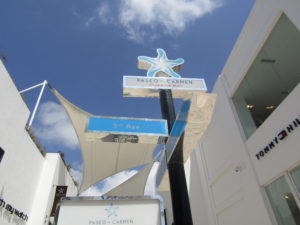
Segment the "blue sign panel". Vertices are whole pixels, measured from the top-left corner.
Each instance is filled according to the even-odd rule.
[[[136,119],[114,118],[108,118],[90,117],[88,123],[87,127],[87,131],[92,132],[102,132],[113,133],[136,134],[140,134],[153,135],[166,136],[168,135],[167,124],[166,120],[158,120],[140,119]]]

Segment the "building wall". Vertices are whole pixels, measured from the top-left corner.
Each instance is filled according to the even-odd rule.
[[[273,140],[276,135],[300,115],[300,107],[299,103],[300,89],[299,84],[253,134],[248,140],[245,136],[236,111],[231,99],[278,20],[281,14],[285,13],[298,29],[300,29],[300,2],[293,0],[282,1],[278,0],[257,0],[224,68],[215,85],[213,92],[217,94],[217,100],[211,124],[200,141],[198,147],[190,157],[196,160],[187,171],[190,181],[197,180],[190,184],[190,198],[194,224],[235,225],[241,224],[246,225],[260,224],[261,225],[276,224],[275,220],[264,190],[264,186],[280,176],[288,170],[300,164],[300,153],[299,149],[300,127],[287,135],[288,137],[262,158],[258,160],[256,154]]]
[[[45,162],[42,169],[42,172],[34,200],[33,205],[31,212],[31,216],[28,222],[29,225],[41,224],[48,224],[50,218],[50,214],[52,209],[53,203],[54,197],[55,199],[56,186],[67,185],[68,187],[66,196],[76,196],[78,191],[74,183],[72,178],[69,173],[59,154],[53,153],[48,153],[45,158]]]
[[[30,212],[35,194],[37,185],[38,185],[42,167],[45,160],[29,136],[26,130],[24,129],[29,115],[29,111],[23,101],[8,73],[0,61],[0,82],[1,86],[0,91],[0,102],[1,106],[0,119],[0,146],[5,152],[2,160],[0,164],[0,197],[5,200],[6,204],[9,204],[30,217]],[[6,212],[8,211],[0,208],[0,223],[4,225],[9,224],[13,224],[16,217]]]
[[[211,209],[210,209],[208,204],[210,200],[206,194],[205,193],[204,189],[203,180],[204,180],[203,173],[200,173],[199,163],[199,159],[201,160],[197,154],[193,154],[193,158],[192,156],[185,164],[186,180],[189,192],[189,195],[193,197],[192,198],[190,202],[190,206],[192,210],[192,216],[194,225],[195,224],[203,224],[207,225],[213,223],[213,218],[209,213]]]
[[[203,190],[203,196],[208,196],[208,201],[200,200],[196,200],[191,193],[191,205],[200,205],[192,208],[192,213],[195,218],[201,214],[197,211],[202,203],[207,201],[208,209],[207,217],[212,219],[211,224],[225,225],[240,224],[246,225],[247,224],[272,224],[269,220],[268,213],[262,198],[262,194],[250,162],[245,145],[242,138],[241,133],[233,113],[233,107],[230,103],[224,88],[223,82],[220,78],[216,84],[215,88],[217,91],[217,100],[211,124],[207,130],[197,150],[193,154],[191,158],[196,158],[198,153],[198,165],[199,169],[198,173],[202,173],[204,178],[201,180],[203,187],[197,189]],[[191,180],[196,179],[197,175],[195,172],[191,174]],[[201,218],[197,219],[202,222]],[[199,222],[200,225],[205,223]]]
[[[300,90],[300,83],[297,86],[289,95],[260,127],[256,131],[246,142],[246,148],[247,148],[257,176],[259,184],[263,186],[269,183],[286,171],[300,164],[300,153],[299,149],[300,131],[300,125],[295,128],[293,122],[297,117],[300,121],[300,106],[299,102]],[[274,140],[282,130],[286,130],[287,136],[276,144]],[[262,156],[259,155],[260,151],[264,151],[265,146],[269,146],[270,142],[274,142],[274,147]],[[291,125],[293,126],[293,130],[289,133],[287,129]]]
[[[0,164],[0,225],[25,224],[40,225],[49,213],[49,208],[52,208],[52,204],[54,199],[54,192],[53,194],[54,185],[69,185],[68,195],[77,195],[77,190],[59,155],[60,154],[47,154],[45,158],[40,152],[26,130],[25,127],[30,113],[7,71],[0,60],[0,132],[0,146],[5,152]]]

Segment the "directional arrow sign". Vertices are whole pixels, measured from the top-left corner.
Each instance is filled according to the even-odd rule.
[[[166,120],[139,119],[129,118],[112,118],[94,117],[90,117],[87,126],[87,132],[103,132],[112,133],[129,134],[156,135],[163,136],[167,136],[168,134],[167,124]]]
[[[156,185],[159,186],[162,179],[167,168],[167,161],[169,161],[180,138],[184,131],[187,124],[187,119],[189,110],[191,105],[191,101],[189,100],[185,100],[182,105],[181,109],[173,126],[169,137],[165,147],[165,151],[166,157],[163,157],[162,162],[161,160],[160,166],[158,170],[156,181]],[[168,160],[163,160],[166,158]]]

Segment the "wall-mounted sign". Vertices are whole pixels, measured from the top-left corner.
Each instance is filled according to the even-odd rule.
[[[123,76],[123,87],[126,88],[136,88],[157,89],[188,90],[203,91],[207,91],[207,88],[204,79],[182,78],[178,79],[176,78],[158,77],[154,77],[130,76]]]
[[[166,120],[143,119],[121,118],[112,118],[90,117],[88,121],[87,128],[87,132],[101,132],[117,134],[136,134],[162,136],[167,136],[168,134],[167,124]]]
[[[255,154],[256,159],[259,160],[265,156],[276,147],[277,143],[278,144],[287,137],[289,133],[291,133],[300,126],[300,116],[296,117],[291,123],[286,126],[286,128],[281,130],[265,147]]]
[[[66,197],[67,191],[68,186],[62,185],[58,185],[60,186],[56,186],[56,190],[54,200],[53,205],[50,216],[55,216],[55,214],[58,202],[59,202],[62,197]]]
[[[11,216],[15,216],[20,220],[25,222],[28,221],[28,215],[25,213],[17,209],[10,204],[5,201],[5,200],[0,198],[0,215],[2,215],[2,210],[4,210]]]
[[[163,209],[161,199],[157,197],[152,198],[136,197],[127,198],[125,197],[99,197],[95,198],[87,197],[79,197],[75,198],[67,198],[61,202],[59,208],[56,220],[56,225],[112,225],[116,224],[131,225],[164,225]]]

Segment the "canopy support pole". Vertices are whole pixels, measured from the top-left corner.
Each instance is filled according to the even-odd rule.
[[[29,123],[27,124],[27,128],[30,128],[33,122],[33,120],[35,116],[37,109],[40,103],[41,98],[45,88],[45,86],[49,83],[45,80],[41,83],[26,89],[19,92],[21,94],[25,92],[41,86],[43,87],[41,89],[37,100],[33,111],[31,115]]]

